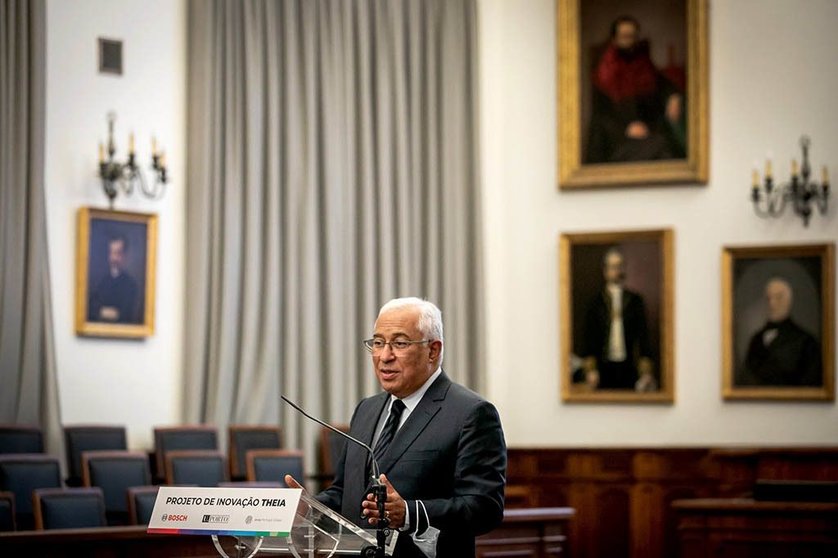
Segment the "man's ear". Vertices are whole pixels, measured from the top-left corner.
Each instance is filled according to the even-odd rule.
[[[429,356],[431,360],[438,362],[442,348],[442,341],[438,340],[435,340],[429,343],[430,352]]]

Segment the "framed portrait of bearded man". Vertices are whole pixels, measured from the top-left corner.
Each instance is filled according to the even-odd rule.
[[[561,189],[666,184],[702,184],[707,182],[708,162],[708,107],[707,0],[557,0],[558,64],[559,185]]]

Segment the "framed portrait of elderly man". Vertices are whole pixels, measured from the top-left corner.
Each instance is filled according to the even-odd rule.
[[[744,247],[726,247],[723,252],[723,291],[722,320],[723,342],[723,395],[725,399],[802,400],[834,400],[834,357],[835,326],[834,303],[834,244]]]
[[[155,265],[156,257],[157,215],[87,208],[80,208],[78,212],[78,225],[76,273],[76,333],[80,335],[103,337],[140,338],[152,335],[154,330]]]
[[[670,229],[656,230],[562,234],[560,238],[561,372],[562,400],[570,402],[636,402],[671,403],[674,397],[673,300],[673,233]]]
[[[707,0],[558,0],[557,7],[559,162],[559,186],[564,189],[678,183],[706,183],[708,164],[708,61]]]

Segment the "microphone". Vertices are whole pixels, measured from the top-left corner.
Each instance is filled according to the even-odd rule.
[[[284,395],[280,395],[281,399],[307,418],[323,426],[362,447],[367,451],[370,457],[372,466],[371,469],[374,483],[379,484],[380,470],[372,448],[368,445],[325,422],[309,414],[296,404],[288,399]]]
[[[376,531],[376,547],[367,547],[362,550],[362,556],[368,556],[376,558],[385,558],[386,538],[389,534],[389,521],[385,512],[385,502],[387,498],[387,489],[385,484],[380,481],[380,469],[373,450],[370,446],[311,415],[283,395],[279,395],[281,399],[307,418],[321,425],[362,447],[367,451],[371,460],[371,470],[372,476],[371,483],[376,497],[379,516]]]

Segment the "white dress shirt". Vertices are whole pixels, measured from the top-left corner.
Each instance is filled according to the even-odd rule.
[[[421,387],[411,394],[401,400],[405,406],[401,416],[397,431],[404,425],[407,419],[422,399],[429,388],[440,375],[442,371],[440,366],[425,382]],[[382,432],[390,413],[393,402],[399,398],[391,395],[388,403],[385,408],[385,412],[381,413],[372,443],[370,447],[374,448]],[[405,520],[405,524],[400,530],[409,530],[411,525],[410,518],[410,513],[406,506]]]
[[[612,362],[622,362],[626,360],[626,352],[622,314],[622,289],[617,285],[608,285],[607,289],[611,300],[611,321],[608,348],[608,360]]]

